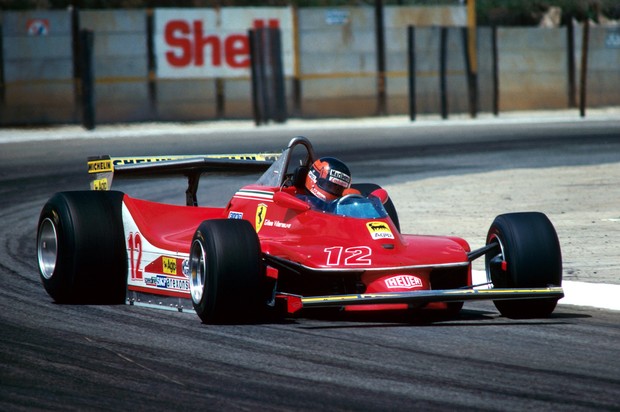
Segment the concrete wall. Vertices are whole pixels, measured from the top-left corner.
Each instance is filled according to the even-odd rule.
[[[501,28],[497,34],[501,52],[499,59],[500,110],[549,109],[561,107],[567,107],[567,89],[568,85],[567,72],[566,32],[564,29],[552,30],[541,28]]]
[[[5,85],[0,121],[3,124],[52,123],[61,122],[73,122],[76,118],[74,100],[73,69],[70,13],[63,11],[44,11],[40,12],[6,13],[2,15],[3,59],[3,74]],[[44,23],[44,32],[39,35],[28,32],[29,28],[33,30],[38,22]]]
[[[620,27],[610,28],[594,26],[589,28],[589,50],[588,54],[587,73],[586,101],[589,106],[610,106],[619,104],[620,96]],[[583,32],[580,27],[575,32],[576,56],[577,68],[580,68]],[[579,69],[576,76],[578,80],[581,73]]]
[[[368,7],[340,8],[340,19],[335,21],[330,19],[336,10],[318,8],[299,10],[299,59],[302,96],[302,113],[307,116],[364,116],[374,114],[376,109],[376,50],[374,32],[374,16],[373,9]]]
[[[415,85],[417,114],[440,113],[440,81],[439,77],[440,69],[440,27],[421,27],[415,29],[415,54],[416,70]],[[461,27],[452,27],[447,29],[446,50],[446,85],[449,93],[447,105],[450,112],[467,112],[467,86],[462,31]],[[397,30],[392,30],[393,41],[387,53],[389,77],[387,87],[389,96],[388,107],[389,112],[393,114],[408,113],[409,107],[408,71],[407,60],[407,36],[398,35]],[[406,32],[406,26],[398,30]]]
[[[80,27],[95,32],[96,122],[142,121],[147,120],[188,121],[216,119],[216,79],[151,79],[153,87],[149,89],[147,34],[147,12],[143,10],[81,11],[79,17]],[[297,73],[301,90],[301,111],[295,115],[305,117],[374,115],[377,111],[377,66],[373,7],[331,9],[317,8],[299,9],[297,17],[298,51]],[[73,79],[72,21],[69,11],[30,11],[2,13],[2,62],[4,81],[0,115],[0,124],[76,123],[80,121],[79,105],[75,97],[79,91]],[[462,31],[465,19],[464,7],[440,8],[385,7],[385,22],[388,114],[408,114],[407,51],[407,25],[416,24],[416,101],[418,113],[439,113],[439,24],[449,25],[447,59],[448,108],[450,113],[467,113],[468,105]],[[559,109],[568,107],[567,29],[499,28],[497,32],[499,55],[499,97],[500,111],[527,109]],[[620,105],[620,28],[590,27],[587,101],[588,107]],[[491,44],[491,29],[482,27],[477,31],[479,107],[481,111],[491,112],[493,100]],[[252,118],[250,78],[224,79],[219,82],[224,99],[223,118]],[[578,81],[581,58],[581,27],[577,26],[575,32],[575,64]],[[47,32],[40,37],[28,32],[35,20],[46,21]],[[290,77],[286,82],[289,113],[293,107],[293,81]]]
[[[79,13],[80,28],[95,32],[94,52],[94,75],[97,80],[95,93],[96,115],[98,122],[111,122],[133,120],[139,121],[148,120],[151,116],[148,100],[148,85],[146,81],[148,76],[147,41],[146,13],[141,10],[135,10],[111,11],[104,10],[100,11],[83,11]]]

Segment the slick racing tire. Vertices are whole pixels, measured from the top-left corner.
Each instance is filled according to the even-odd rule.
[[[40,277],[46,292],[58,303],[105,304],[118,304],[124,302],[126,289],[127,259],[122,221],[122,206],[123,192],[74,191],[58,193],[51,197],[42,209],[38,223],[37,242],[37,254]]]
[[[258,237],[252,225],[247,220],[223,219],[202,221],[194,235],[190,251],[190,293],[194,309],[204,323],[248,323],[256,321],[266,306],[266,299],[263,295],[260,245]]]
[[[505,214],[497,216],[490,228],[487,235],[487,245],[494,243],[498,246],[497,253],[487,254],[485,258],[486,271],[495,288],[536,288],[552,286],[561,286],[562,278],[562,259],[559,241],[555,229],[545,214],[535,212]],[[557,304],[557,299],[527,299],[525,300],[498,300],[493,303],[503,316],[511,318],[538,318],[550,316]]]
[[[350,186],[354,189],[359,190],[362,195],[366,197],[376,190],[381,188],[379,185],[371,183],[359,183],[357,184],[353,184]],[[396,227],[400,233],[400,227],[398,215],[395,207],[391,199],[389,198],[383,205],[392,221]]]

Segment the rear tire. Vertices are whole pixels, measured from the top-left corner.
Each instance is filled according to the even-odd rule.
[[[399,232],[400,232],[400,227],[398,215],[395,207],[391,199],[388,196],[388,199],[383,206],[386,210],[389,216]],[[360,183],[356,184],[352,184],[351,188],[358,190],[365,197],[367,197],[374,191],[381,188],[379,185],[371,183]]]
[[[223,219],[205,221],[200,224],[194,235],[190,251],[190,293],[194,309],[204,323],[249,323],[258,319],[258,315],[263,313],[266,307],[266,298],[263,294],[263,276],[260,263],[261,253],[259,239],[252,225],[247,220]]]
[[[124,303],[126,290],[127,258],[122,221],[122,205],[123,193],[117,192],[75,191],[58,193],[51,197],[42,209],[39,219],[37,237],[37,255],[41,281],[48,294],[58,303],[106,304]]]
[[[545,214],[535,212],[504,214],[496,217],[489,230],[486,244],[496,243],[498,247],[498,254],[487,254],[485,261],[487,273],[495,288],[536,288],[552,286],[561,286],[562,278],[562,259],[559,241],[555,229]],[[538,318],[550,316],[557,304],[557,299],[528,299],[526,300],[500,300],[493,302],[502,315],[511,318]]]

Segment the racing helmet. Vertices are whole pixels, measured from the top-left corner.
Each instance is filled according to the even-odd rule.
[[[351,184],[351,177],[349,169],[342,161],[332,157],[322,157],[314,162],[309,169],[305,184],[307,190],[320,199],[324,201],[331,201],[343,195],[344,190],[349,188]]]

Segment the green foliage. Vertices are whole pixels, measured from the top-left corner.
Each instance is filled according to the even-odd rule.
[[[537,25],[543,15],[551,6],[560,7],[562,11],[562,24],[572,17],[582,22],[586,17],[598,22],[599,16],[616,20],[620,19],[620,0],[476,0],[477,21],[479,25],[517,26],[528,26]],[[174,7],[219,7],[278,6],[294,5],[298,7],[336,7],[375,6],[375,0],[217,0],[0,0],[0,10],[56,9],[65,9],[71,6],[83,9],[153,8]],[[458,5],[463,3],[458,0],[383,0],[383,5],[414,5],[425,6]]]
[[[587,18],[598,21],[600,15],[610,19],[620,19],[620,2],[616,0],[476,0],[478,25],[519,26],[528,26],[537,25],[543,15],[551,7],[559,7],[562,12],[562,25],[572,17],[581,22]]]

